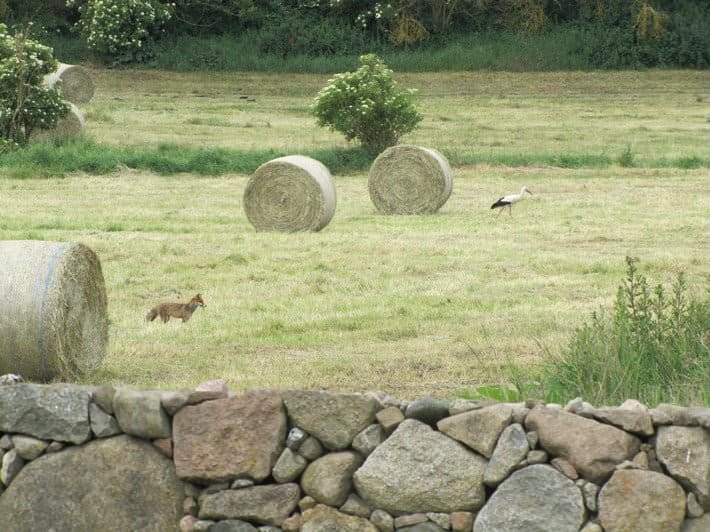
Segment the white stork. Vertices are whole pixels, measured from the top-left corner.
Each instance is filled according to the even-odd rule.
[[[519,194],[513,194],[502,197],[495,202],[491,207],[491,209],[501,208],[500,213],[506,205],[509,209],[509,213],[512,217],[512,204],[516,203],[525,199],[525,193],[532,195],[532,191],[528,190],[526,186],[523,186]]]

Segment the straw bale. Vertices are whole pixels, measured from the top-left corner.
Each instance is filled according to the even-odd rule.
[[[368,186],[370,197],[378,211],[385,214],[421,214],[434,213],[443,206],[451,195],[453,183],[452,170],[444,156],[434,149],[408,145],[397,145],[389,148],[380,154],[371,166],[368,179]]]
[[[70,103],[70,109],[67,115],[59,120],[54,128],[48,129],[37,129],[31,132],[30,143],[45,142],[51,142],[62,143],[81,135],[85,122],[82,112],[72,103]]]
[[[46,382],[52,380],[72,380],[92,373],[98,368],[106,352],[108,339],[107,299],[100,262],[92,249],[77,243],[29,241],[0,241],[0,374],[10,372],[20,374],[26,379]]]
[[[58,84],[63,99],[69,102],[77,104],[86,103],[92,99],[95,90],[93,81],[87,69],[81,66],[59,63],[58,67],[56,71],[45,76],[43,82],[46,87],[53,87]]]
[[[319,231],[327,225],[334,215],[336,204],[336,191],[330,172],[321,162],[305,156],[293,155],[274,159],[260,166],[248,181],[243,198],[245,212],[248,219],[257,231],[278,231],[282,232]]]

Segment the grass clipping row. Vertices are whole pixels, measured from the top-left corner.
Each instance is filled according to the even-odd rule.
[[[26,379],[44,382],[55,380],[73,380],[92,373],[99,367],[106,353],[108,341],[107,299],[101,266],[98,258],[92,250],[82,244],[35,241],[0,241],[0,358],[0,373],[18,373]]]
[[[92,78],[87,69],[78,65],[72,65],[63,63],[59,63],[57,70],[54,72],[46,75],[43,80],[43,84],[48,87],[58,86],[64,100],[76,104],[88,103],[93,97],[95,88]]]
[[[380,154],[373,163],[369,172],[368,183],[370,198],[378,211],[385,214],[427,214],[436,212],[445,204],[451,194],[453,186],[452,169],[443,155],[433,149],[409,145],[392,146]]]
[[[244,207],[247,218],[257,231],[290,232],[319,231],[328,225],[334,214],[336,206],[336,196],[335,187],[329,170],[317,160],[302,155],[293,155],[274,159],[260,166],[250,178],[245,189],[243,199]]]

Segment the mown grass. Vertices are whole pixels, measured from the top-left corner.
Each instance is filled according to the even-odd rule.
[[[627,255],[640,256],[644,274],[665,283],[684,270],[690,288],[699,289],[709,274],[710,194],[706,72],[649,72],[509,74],[489,72],[397,75],[402,86],[419,88],[417,101],[425,117],[421,128],[402,141],[441,149],[454,166],[454,194],[437,215],[389,217],[376,214],[366,191],[369,159],[334,133],[315,127],[307,106],[328,77],[318,75],[202,74],[94,69],[96,97],[83,108],[87,116],[86,139],[61,147],[33,146],[0,159],[0,239],[82,240],[101,256],[109,297],[111,347],[102,370],[86,381],[178,389],[210,378],[225,378],[234,390],[266,386],[386,391],[403,398],[461,395],[481,385],[507,387],[510,365],[537,375],[547,353],[564,348],[576,330],[599,306],[611,304]],[[332,223],[320,233],[287,235],[254,232],[244,216],[241,197],[251,170],[273,156],[302,152],[324,161],[334,171],[339,205]],[[144,313],[159,301],[187,298],[200,291],[208,303],[189,323],[145,324]],[[524,183],[536,193],[510,216],[492,213],[489,205],[502,194],[518,191]]]

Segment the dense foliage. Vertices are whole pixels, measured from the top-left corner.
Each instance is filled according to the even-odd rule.
[[[50,128],[56,125],[58,119],[65,115],[70,108],[62,99],[57,89],[43,86],[43,77],[57,68],[57,62],[53,57],[51,49],[27,37],[27,32],[9,33],[6,25],[0,23],[0,152],[26,144],[33,131],[38,128]]]
[[[166,36],[174,42],[184,36],[211,38],[228,35],[234,38],[248,34],[255,54],[267,54],[282,58],[293,56],[358,55],[400,49],[437,49],[464,35],[495,32],[504,41],[509,33],[534,37],[561,30],[575,33],[574,42],[559,42],[568,52],[581,55],[589,68],[620,68],[650,66],[666,66],[704,68],[710,66],[710,3],[690,0],[391,0],[387,1],[341,0],[69,0],[0,0],[0,19],[12,24],[33,21],[49,35],[65,34],[78,22],[88,46],[119,60],[144,61],[151,56],[143,52],[147,44],[160,35],[161,26],[166,23]],[[166,46],[159,53],[175,51],[175,46]]]
[[[412,131],[422,119],[410,99],[409,93],[400,90],[392,77],[393,73],[374,53],[360,57],[361,66],[356,71],[337,74],[316,96],[312,109],[319,125],[328,127],[345,135],[348,140],[358,140],[367,152],[377,153],[395,144],[401,136]]]

